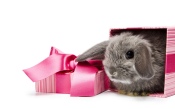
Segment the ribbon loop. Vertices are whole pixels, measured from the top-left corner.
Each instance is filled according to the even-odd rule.
[[[38,64],[28,69],[23,70],[30,79],[34,82],[36,82],[43,79],[60,71],[67,70],[74,70],[75,66],[73,62],[76,57],[75,55],[59,54],[53,54],[51,55],[47,58]]]

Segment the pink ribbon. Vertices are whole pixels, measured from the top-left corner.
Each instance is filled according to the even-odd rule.
[[[95,94],[94,90],[95,86],[94,85],[96,81],[95,82],[95,78],[97,73],[101,68],[102,71],[103,67],[101,61],[92,61],[86,62],[88,61],[76,63],[75,60],[76,56],[71,54],[65,54],[59,50],[53,47],[51,49],[50,56],[38,64],[28,69],[23,70],[28,77],[34,82],[36,82],[43,79],[48,77],[56,73],[62,73],[73,72],[73,77],[71,80],[71,88],[70,92],[71,96],[94,96]],[[105,77],[103,81],[105,82],[105,88],[101,90],[103,91],[108,89],[108,79]],[[70,89],[70,87],[67,87],[67,89]],[[57,81],[59,81],[58,79]],[[62,90],[64,90],[63,88]]]

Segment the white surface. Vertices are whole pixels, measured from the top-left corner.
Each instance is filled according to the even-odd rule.
[[[160,1],[156,0],[145,1],[137,0],[117,0],[113,1],[107,0],[89,0],[85,1],[81,0],[58,0],[54,1],[48,0],[1,0],[0,3],[0,74],[0,109],[8,109],[12,108],[19,109],[32,109],[36,108],[40,109],[44,108],[57,109],[68,109],[66,108],[81,109],[106,108],[112,109],[123,108],[160,109],[175,109],[175,96],[167,98],[141,97],[130,97],[121,95],[111,92],[106,92],[94,97],[69,97],[69,95],[59,94],[36,94],[34,88],[34,83],[28,79],[28,78],[22,71],[22,69],[30,67],[41,61],[49,55],[50,46],[54,46],[67,53],[73,53],[77,55],[81,53],[93,45],[104,40],[108,39],[110,28],[120,27],[147,26],[175,26],[175,15],[173,15],[175,8],[173,1],[164,0]]]

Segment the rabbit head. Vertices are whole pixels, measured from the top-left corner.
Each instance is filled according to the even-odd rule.
[[[103,62],[104,68],[107,75],[112,82],[126,84],[130,84],[137,81],[141,79],[151,79],[154,75],[154,73],[151,61],[151,52],[152,54],[151,48],[151,44],[146,40],[141,37],[143,36],[137,35],[132,35],[132,33],[125,32],[118,35],[112,37],[108,40],[100,43],[94,46],[82,54],[77,57],[76,61],[78,62],[87,60],[91,59],[95,59],[102,60]]]

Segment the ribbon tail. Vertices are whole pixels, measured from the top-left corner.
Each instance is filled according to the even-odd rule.
[[[75,69],[73,77],[71,81],[71,90],[70,92],[71,96],[94,96],[95,94],[95,82],[96,74],[98,71],[98,69],[96,67],[92,66],[87,62],[79,62],[77,65],[76,69]]]
[[[26,69],[23,70],[28,77],[34,82],[36,82],[45,78],[49,76],[54,74],[55,73],[59,70],[58,67],[60,62],[59,62],[60,60],[59,59],[60,57],[54,54],[50,56],[38,64],[30,68]]]

